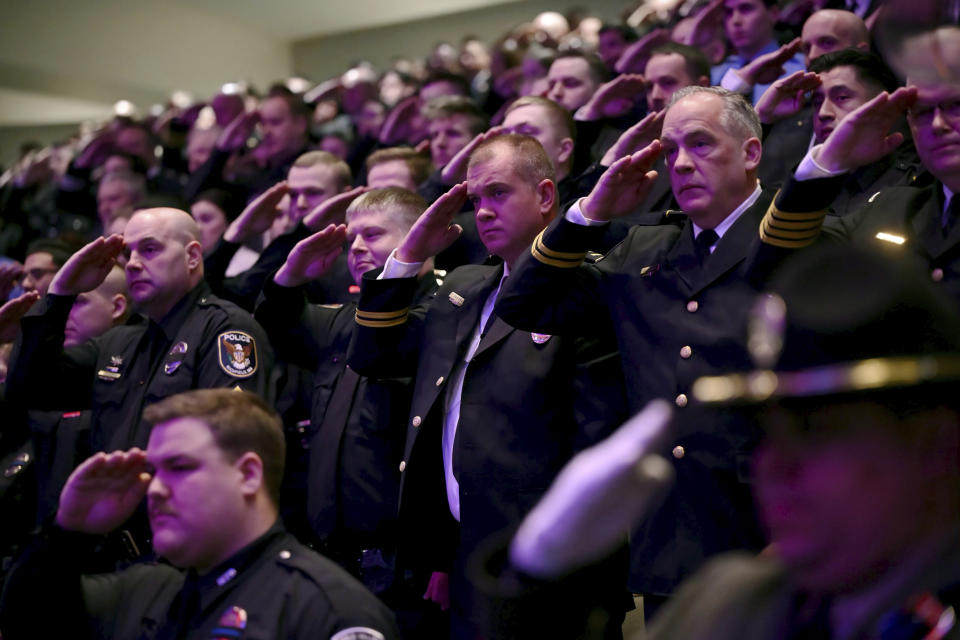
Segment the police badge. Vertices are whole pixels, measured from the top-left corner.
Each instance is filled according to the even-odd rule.
[[[257,369],[257,357],[255,341],[253,337],[243,331],[229,331],[219,335],[217,341],[220,367],[229,375],[240,378],[245,378],[254,374]]]

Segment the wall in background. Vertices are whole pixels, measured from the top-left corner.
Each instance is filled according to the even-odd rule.
[[[4,26],[0,44],[0,86],[107,103],[126,98],[144,109],[169,95],[174,87],[190,91],[203,98],[213,94],[224,81],[245,78],[261,86],[291,73],[290,43],[230,21],[230,16],[219,16],[184,5],[156,0],[141,2],[122,0],[99,0],[90,3],[71,0],[31,0],[30,2],[0,2],[0,25]]]
[[[564,10],[565,5],[546,0],[528,0],[523,2],[501,5],[382,27],[297,41],[293,45],[293,67],[296,74],[318,82],[339,74],[352,63],[362,58],[370,61],[379,68],[386,67],[394,56],[420,57],[426,55],[435,42],[446,41],[456,44],[466,35],[474,35],[487,42],[491,42],[503,35],[512,26],[530,20],[542,11]],[[607,20],[617,20],[628,4],[623,0],[595,0],[586,5],[591,13]]]

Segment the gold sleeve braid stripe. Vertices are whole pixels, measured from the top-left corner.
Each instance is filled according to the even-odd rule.
[[[562,268],[577,268],[583,261],[588,252],[561,252],[553,250],[545,246],[542,241],[543,230],[537,236],[531,248],[531,253],[535,259],[547,265]]]
[[[775,205],[776,199],[774,199],[763,218],[759,230],[760,238],[764,243],[788,249],[798,249],[808,246],[814,242],[820,233],[823,221],[826,215],[826,211],[805,212],[787,212],[779,210]]]
[[[397,311],[381,312],[364,311],[357,308],[355,315],[355,320],[358,325],[373,328],[386,328],[400,325],[405,323],[407,319],[409,308],[405,308]]]

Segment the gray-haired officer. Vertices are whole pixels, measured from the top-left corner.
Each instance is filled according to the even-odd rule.
[[[93,455],[73,472],[62,493],[55,526],[47,529],[34,542],[8,580],[0,615],[4,638],[67,637],[125,638],[299,638],[343,640],[381,640],[398,637],[390,611],[340,568],[297,542],[278,521],[278,501],[284,465],[284,438],[279,418],[255,395],[221,388],[179,393],[147,408],[143,417],[153,425],[146,452],[137,448]],[[97,540],[126,522],[146,495],[154,550],[172,564],[137,564],[119,573],[83,576],[83,564]],[[56,603],[56,615],[35,615],[37,602]]]

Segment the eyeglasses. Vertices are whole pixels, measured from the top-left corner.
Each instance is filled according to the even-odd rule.
[[[936,104],[932,104],[916,105],[910,109],[910,117],[916,125],[923,126],[929,126],[934,121],[935,113],[939,108],[942,117],[952,123],[960,123],[960,99],[954,99]]]

